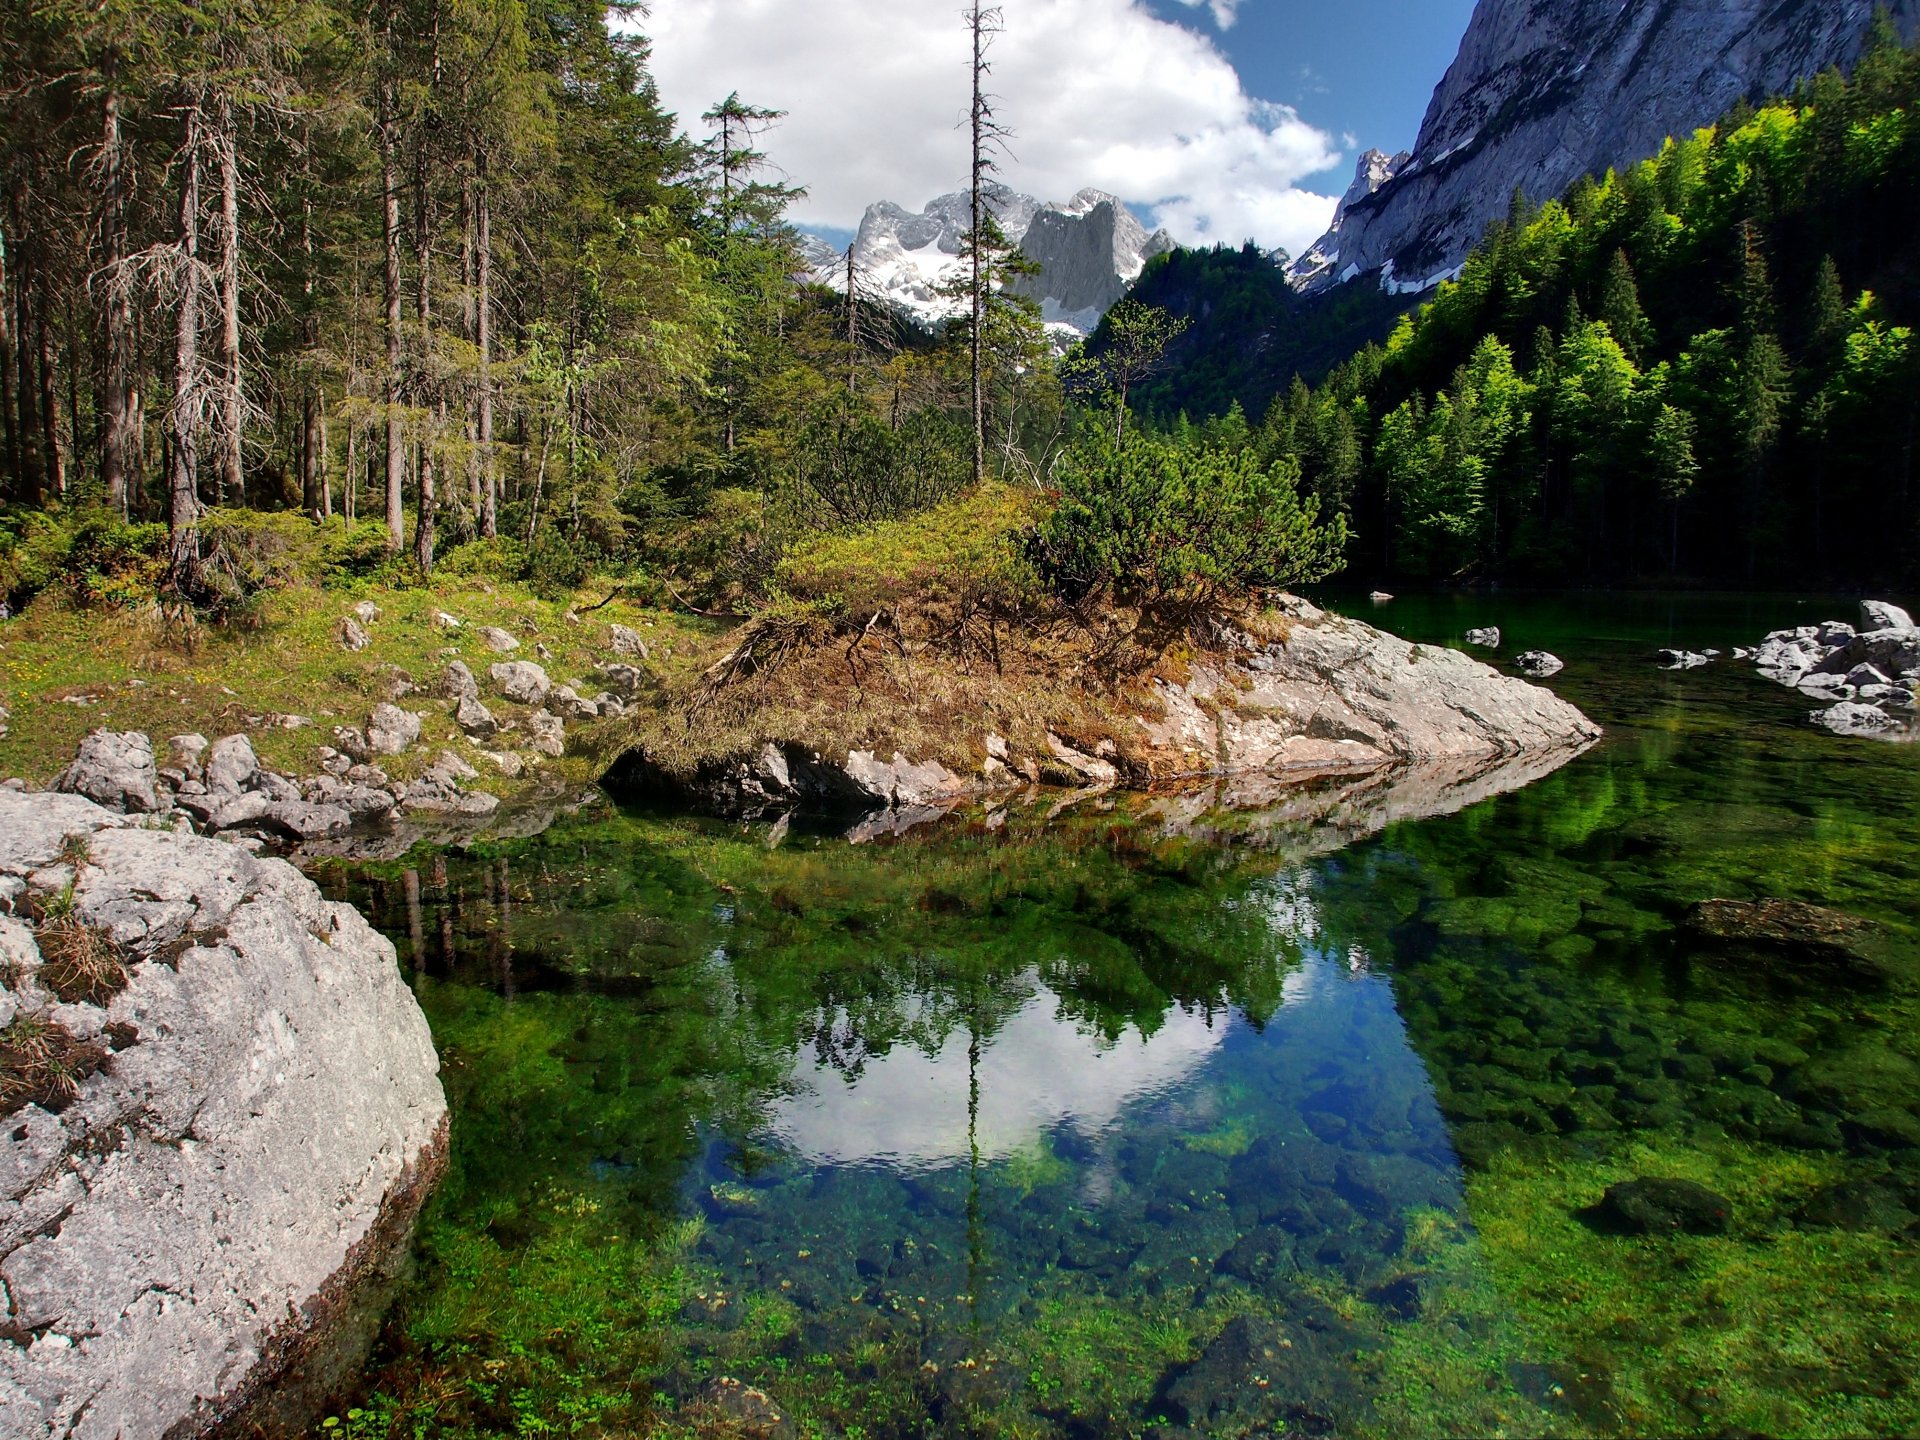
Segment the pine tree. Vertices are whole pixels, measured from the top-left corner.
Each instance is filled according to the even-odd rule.
[[[1653,342],[1652,328],[1643,311],[1635,275],[1624,249],[1617,249],[1610,262],[1601,290],[1598,318],[1607,324],[1614,337],[1628,357],[1638,364],[1644,360]]]

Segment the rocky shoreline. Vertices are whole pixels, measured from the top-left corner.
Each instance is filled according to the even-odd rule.
[[[1907,611],[1883,601],[1862,602],[1858,625],[1837,621],[1773,632],[1754,650],[1744,653],[1768,679],[1796,690],[1822,707],[1809,715],[1814,723],[1843,736],[1912,739],[1916,736],[1915,697],[1920,685],[1920,631]]]
[[[405,1251],[417,1211],[446,1163],[447,1107],[425,1018],[400,974],[393,949],[352,907],[330,903],[291,866],[225,842],[157,828],[73,796],[0,793],[0,1106],[7,1131],[0,1216],[0,1405],[10,1435],[122,1440],[205,1435],[275,1400],[283,1375],[351,1329],[356,1302]]]

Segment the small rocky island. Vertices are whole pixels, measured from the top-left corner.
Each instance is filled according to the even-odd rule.
[[[1502,673],[1458,650],[1412,643],[1358,620],[1330,613],[1296,597],[1283,596],[1265,613],[1212,627],[1207,644],[1158,660],[1143,674],[1084,693],[1078,716],[1023,713],[1006,688],[983,676],[966,713],[927,702],[935,687],[903,665],[874,664],[861,683],[869,694],[884,685],[898,692],[897,716],[932,715],[919,729],[927,748],[909,756],[878,730],[831,745],[810,730],[761,734],[744,751],[681,768],[663,762],[642,743],[614,768],[615,783],[663,792],[723,814],[774,814],[808,807],[919,813],[1028,786],[1152,789],[1202,785],[1230,777],[1264,777],[1274,785],[1331,773],[1362,773],[1438,761],[1495,766],[1516,756],[1578,750],[1599,737],[1600,727],[1547,688]],[[850,684],[837,653],[824,653],[789,667],[814,701],[798,708],[756,676],[759,717],[821,717],[820,695]]]
[[[76,796],[0,790],[0,1123],[6,1127],[0,1237],[0,1406],[6,1435],[102,1440],[197,1436],[250,1415],[294,1368],[337,1337],[361,1295],[405,1250],[417,1210],[444,1166],[448,1114],[431,1036],[388,943],[351,907],[330,903],[291,866],[219,840],[158,828]]]

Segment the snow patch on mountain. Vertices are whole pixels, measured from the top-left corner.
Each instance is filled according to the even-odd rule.
[[[1094,189],[1082,190],[1066,203],[1046,203],[996,183],[986,187],[986,203],[1009,239],[1040,267],[1036,275],[1016,278],[1013,289],[1038,301],[1049,330],[1062,337],[1089,334],[1154,257],[1175,247],[1165,230],[1150,234],[1118,198]],[[854,266],[860,293],[897,309],[930,330],[964,309],[939,292],[963,273],[962,242],[971,220],[971,196],[965,191],[937,197],[917,214],[889,201],[868,208],[853,245]],[[816,238],[804,251],[813,281],[844,294],[847,283],[846,255]]]

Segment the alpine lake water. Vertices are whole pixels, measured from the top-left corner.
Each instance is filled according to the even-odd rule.
[[[1772,628],[1852,615],[1851,603],[1782,599],[1470,596],[1358,610],[1415,642],[1454,643],[1480,623],[1569,661],[1553,686],[1608,728],[1602,744],[1526,789],[1359,838],[1281,812],[1192,816],[1146,798],[1010,804],[862,845],[808,826],[724,823],[596,805],[535,837],[318,870],[330,894],[358,902],[394,938],[438,1039],[454,1117],[452,1161],[353,1407],[323,1422],[326,1435],[1007,1436],[1916,1435],[1920,1418],[1920,747],[1831,737],[1807,725],[1808,703],[1730,660],[1682,674],[1656,668],[1656,648],[1749,645]],[[1848,950],[1715,944],[1688,922],[1695,904],[1708,899],[1808,901],[1868,922]],[[1694,1181],[1727,1203],[1698,1226],[1642,1231],[1599,1205],[1610,1186],[1638,1179]]]

